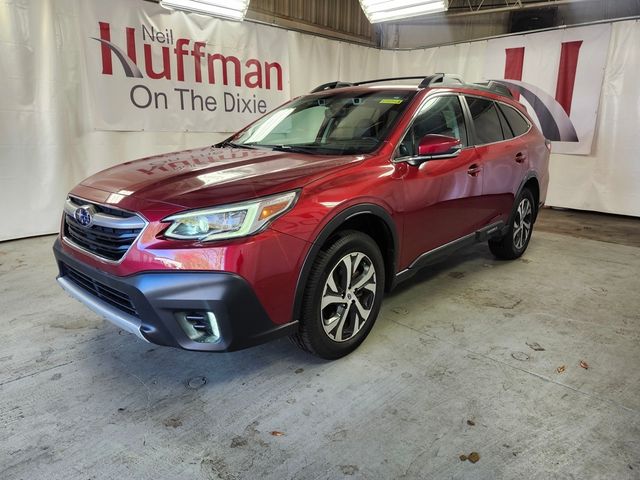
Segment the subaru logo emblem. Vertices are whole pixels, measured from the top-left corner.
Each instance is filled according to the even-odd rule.
[[[93,215],[96,213],[92,206],[88,205],[87,206],[83,206],[76,209],[74,213],[74,217],[77,222],[84,227],[90,227],[93,223]]]

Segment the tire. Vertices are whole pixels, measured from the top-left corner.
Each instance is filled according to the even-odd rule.
[[[373,239],[362,232],[350,230],[341,232],[333,238],[330,244],[320,252],[314,261],[303,295],[299,332],[291,338],[299,347],[324,359],[335,359],[345,356],[357,348],[371,331],[379,312],[384,291],[385,272],[383,258],[377,245]]]
[[[525,252],[530,241],[537,209],[533,195],[529,189],[525,188],[520,194],[515,204],[515,209],[510,218],[510,222],[508,230],[503,237],[496,239],[492,239],[488,241],[489,248],[493,255],[499,259],[510,260],[518,258]]]

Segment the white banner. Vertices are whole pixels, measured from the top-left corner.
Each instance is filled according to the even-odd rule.
[[[234,132],[288,100],[290,95],[287,35],[285,31],[251,24],[227,22],[202,16],[169,11],[156,5],[147,4],[143,9],[127,0],[89,0],[82,2],[81,18],[89,104],[94,128],[100,130],[134,131],[138,130],[171,131]]]
[[[553,141],[553,153],[586,155],[591,153],[611,32],[611,24],[589,26],[493,39],[487,42],[485,61],[485,78],[504,82],[527,108],[534,117],[546,137]]]
[[[55,232],[59,227],[62,206],[67,192],[81,180],[109,166],[145,156],[211,145],[256,117],[252,114],[224,112],[224,92],[249,93],[266,101],[269,110],[291,96],[303,94],[322,83],[336,80],[353,81],[374,78],[446,72],[461,73],[469,82],[489,78],[504,79],[507,48],[524,48],[521,81],[535,85],[555,98],[563,42],[583,41],[577,53],[576,75],[569,117],[581,141],[572,146],[592,145],[590,154],[580,157],[558,153],[563,144],[554,141],[547,205],[640,216],[640,138],[638,128],[640,86],[637,73],[640,69],[640,23],[635,20],[425,49],[401,51],[380,50],[245,22],[241,24],[166,11],[153,2],[138,0],[0,0],[0,65],[3,93],[0,97],[0,210],[0,241]],[[208,66],[202,58],[202,83],[195,81],[195,56],[182,54],[185,81],[177,81],[177,39],[188,38],[191,52],[199,38],[207,38],[206,54],[232,55],[242,62],[241,87],[236,87],[234,66],[228,67],[226,87],[217,60],[214,85],[208,83]],[[111,54],[112,75],[103,74],[101,42],[99,22],[110,23],[111,41],[127,55],[127,26],[135,30],[136,66],[145,77],[128,77],[116,53]],[[282,65],[282,91],[278,90],[274,67],[269,90],[262,75],[262,88],[242,87],[259,79],[245,76],[250,58]],[[131,106],[129,92],[137,83],[167,95],[171,111]],[[196,95],[216,97],[217,112],[191,112],[191,96],[182,112],[175,88],[194,89]],[[162,46],[170,46],[171,79],[149,79],[145,66],[144,43],[150,44],[154,72],[162,71]],[[603,85],[600,91],[602,61],[612,30]],[[16,198],[29,198],[22,208],[15,208]],[[594,142],[590,138],[597,109]],[[545,48],[533,40],[539,35]],[[564,53],[576,54],[575,46]],[[155,41],[150,41],[151,25]]]

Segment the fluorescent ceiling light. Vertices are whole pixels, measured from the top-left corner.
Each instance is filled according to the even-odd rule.
[[[232,20],[241,21],[244,19],[250,0],[160,0],[160,6],[170,9],[183,10],[190,12],[219,17]]]
[[[448,8],[448,0],[360,0],[361,6],[365,14],[371,23],[376,23],[403,19],[418,16],[446,11]]]

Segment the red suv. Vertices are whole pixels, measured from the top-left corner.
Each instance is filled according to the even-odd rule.
[[[496,258],[515,259],[527,249],[537,212],[547,193],[550,146],[523,108],[502,84],[466,84],[457,76],[438,74],[423,78],[419,86],[384,85],[389,79],[354,83],[330,82],[278,108],[218,145],[146,158],[109,168],[81,182],[70,193],[65,204],[60,235],[53,247],[60,271],[58,281],[67,292],[116,325],[152,343],[201,351],[230,351],[289,334],[301,348],[325,358],[338,358],[354,350],[372,330],[385,292],[426,265],[460,247],[487,240]]]

